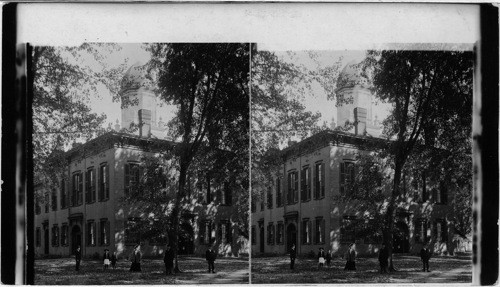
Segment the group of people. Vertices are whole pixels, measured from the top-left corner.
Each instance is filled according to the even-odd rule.
[[[380,273],[388,273],[388,265],[389,253],[387,247],[384,242],[379,250],[378,257],[380,269]],[[355,244],[351,243],[345,255],[346,263],[344,270],[356,270],[356,264],[355,266],[356,257]],[[317,258],[318,258],[318,268],[326,266],[330,267],[332,258],[331,250],[325,253],[324,248],[320,247]],[[420,256],[423,263],[423,271],[429,272],[429,261],[432,255],[431,251],[429,250],[427,246],[424,246],[420,252]],[[290,255],[290,269],[294,269],[295,262],[297,255],[296,247],[293,243],[289,253]]]
[[[141,264],[142,254],[140,250],[140,246],[138,243],[134,248],[132,253],[130,254],[129,259],[131,262],[130,272],[141,272]],[[174,263],[175,255],[173,250],[170,245],[167,245],[165,250],[163,259],[167,275],[170,275],[174,273]],[[108,269],[110,265],[115,269],[116,267],[117,259],[116,250],[111,256],[108,249],[105,249],[103,257],[103,265],[104,270]],[[216,254],[212,247],[209,247],[205,254],[206,260],[208,264],[208,273],[215,273],[215,266]],[[80,271],[81,255],[81,249],[79,245],[75,251],[76,267],[76,271]]]

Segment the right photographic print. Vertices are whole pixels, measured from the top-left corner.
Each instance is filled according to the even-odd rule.
[[[472,135],[473,77],[475,56],[472,44],[454,44],[389,45],[363,50],[288,50],[265,44],[258,44],[252,59],[251,135],[252,147],[251,236],[251,280],[253,284],[268,283],[472,283],[472,196],[473,192]]]

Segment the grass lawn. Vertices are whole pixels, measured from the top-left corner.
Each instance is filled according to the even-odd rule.
[[[204,258],[196,257],[182,257],[178,259],[180,267],[183,272],[179,274],[166,276],[165,269],[163,261],[158,259],[152,260],[145,259],[141,264],[142,272],[138,273],[133,273],[129,272],[130,262],[122,260],[118,261],[116,269],[103,270],[101,261],[88,260],[82,261],[79,273],[75,269],[75,260],[71,258],[47,259],[41,259],[35,260],[35,284],[40,285],[123,285],[130,284],[137,285],[154,284],[158,285],[163,284],[223,284],[227,283],[238,284],[247,284],[249,280],[249,265],[248,258],[218,258],[215,263],[216,274],[207,274],[207,264]]]
[[[251,284],[268,283],[266,284],[280,283],[392,283],[471,283],[472,279],[472,264],[471,255],[463,256],[433,257],[430,261],[430,272],[422,272],[422,265],[419,257],[415,256],[401,255],[394,255],[394,261],[395,267],[398,271],[387,274],[379,274],[378,258],[358,258],[356,261],[356,271],[344,271],[345,261],[339,257],[334,259],[330,268],[325,267],[318,271],[317,259],[300,259],[296,260],[294,270],[290,270],[290,262],[289,257],[285,256],[273,257],[252,257]]]

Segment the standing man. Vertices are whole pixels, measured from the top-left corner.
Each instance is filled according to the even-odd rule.
[[[294,270],[294,264],[296,257],[296,253],[295,244],[292,244],[292,246],[290,250],[290,269]]]
[[[384,242],[382,245],[379,251],[379,255],[378,257],[380,268],[380,273],[388,273],[388,269],[387,271],[388,265],[388,251]]]
[[[431,253],[427,246],[424,245],[422,249],[421,248],[420,256],[423,263],[423,272],[428,271],[426,272],[430,272],[429,269],[429,262],[431,255]]]
[[[214,264],[216,257],[216,253],[213,251],[212,246],[209,246],[208,250],[206,252],[206,259],[208,263],[208,273],[215,273],[214,268]]]
[[[166,270],[166,274],[169,275],[173,274],[173,270],[174,264],[173,265],[174,257],[175,257],[174,254],[173,249],[169,246],[171,245],[167,245],[166,248],[164,256],[164,262]]]
[[[81,254],[80,245],[78,245],[76,251],[75,251],[76,267],[76,271],[79,271],[80,267],[81,258]]]

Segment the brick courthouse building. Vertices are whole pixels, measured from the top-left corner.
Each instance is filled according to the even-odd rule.
[[[90,257],[96,254],[102,255],[105,249],[117,252],[119,256],[127,256],[137,242],[141,242],[143,252],[147,257],[162,254],[167,240],[165,234],[149,240],[142,239],[141,234],[133,230],[134,225],[140,224],[141,220],[132,208],[120,202],[128,188],[139,180],[138,168],[143,157],[154,155],[160,150],[171,153],[175,143],[164,139],[164,126],[161,120],[157,120],[156,109],[156,98],[140,67],[136,64],[127,71],[122,85],[121,96],[137,100],[126,108],[122,108],[122,127],[139,126],[134,132],[126,132],[117,124],[114,130],[72,149],[65,153],[67,164],[65,175],[61,175],[59,187],[51,190],[40,184],[35,187],[36,196],[35,211],[35,243],[37,255],[53,255],[70,256],[79,244],[84,257]],[[207,246],[215,244],[222,255],[236,255],[240,253],[247,253],[247,241],[241,239],[234,224],[236,209],[232,204],[232,189],[211,187],[209,182],[204,184],[192,194],[183,208],[179,246],[179,254],[204,254]],[[166,192],[177,192],[173,190]]]
[[[387,141],[380,138],[381,128],[376,118],[372,119],[372,99],[366,82],[362,78],[356,64],[350,63],[343,70],[339,76],[337,92],[353,96],[353,102],[337,107],[337,121],[342,125],[347,121],[355,123],[353,128],[347,131],[332,130],[323,131],[297,143],[291,142],[288,147],[281,151],[282,163],[273,176],[273,185],[264,188],[259,200],[252,202],[251,227],[253,254],[275,253],[280,254],[288,253],[292,244],[296,244],[298,254],[317,252],[320,247],[342,256],[350,243],[355,242],[357,252],[361,254],[369,254],[377,252],[382,240],[381,230],[369,229],[374,221],[367,217],[360,201],[346,201],[341,198],[348,191],[345,187],[354,181],[357,154],[369,154],[370,150],[359,149],[367,143],[382,144]],[[436,253],[452,253],[456,247],[453,242],[453,227],[449,222],[452,217],[453,192],[446,181],[433,182],[425,177],[424,170],[411,174],[405,174],[403,180],[403,204],[399,205],[396,212],[394,239],[394,251],[401,253],[418,253],[423,245],[429,243]],[[389,198],[391,190],[374,183],[373,189],[380,189]],[[390,179],[392,171],[382,171]]]

